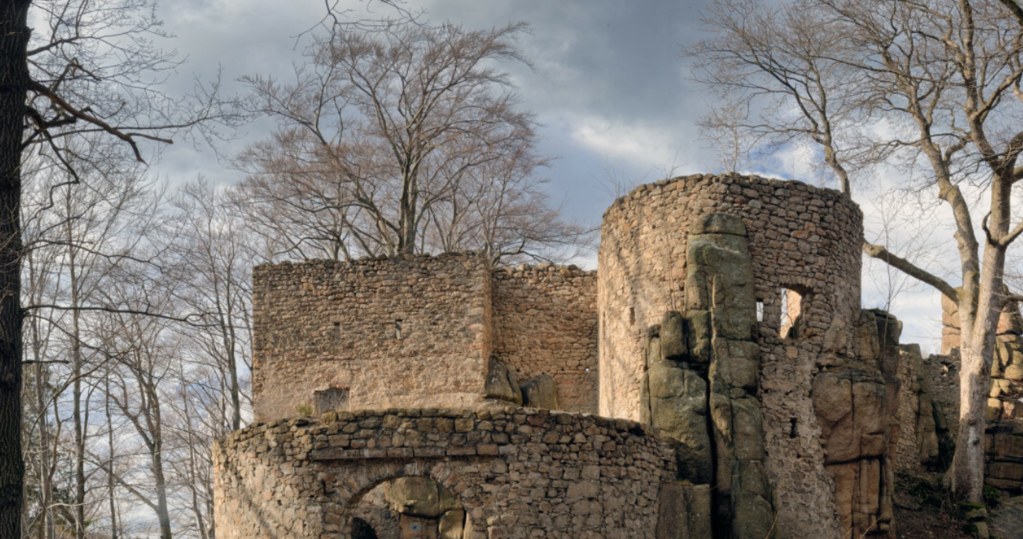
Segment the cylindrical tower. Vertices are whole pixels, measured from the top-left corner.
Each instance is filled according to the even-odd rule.
[[[859,319],[862,218],[859,208],[843,194],[797,182],[736,175],[695,175],[643,185],[615,202],[604,214],[599,260],[598,289],[600,396],[600,415],[640,420],[643,403],[644,347],[648,328],[660,322],[666,311],[686,311],[686,256],[691,225],[706,214],[721,213],[738,216],[746,226],[753,269],[758,323],[752,334],[761,351],[760,387],[768,473],[775,488],[785,492],[785,500],[779,500],[779,518],[833,520],[834,503],[820,494],[830,490],[811,393],[814,376],[824,368],[855,355],[850,338]]]

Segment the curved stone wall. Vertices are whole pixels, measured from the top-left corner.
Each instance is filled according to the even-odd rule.
[[[801,183],[735,175],[722,176],[696,175],[644,185],[616,201],[605,213],[598,264],[598,312],[600,331],[600,414],[638,420],[642,406],[643,349],[647,328],[660,322],[665,311],[685,311],[686,252],[690,228],[701,217],[715,212],[740,216],[748,232],[759,320],[753,337],[761,349],[760,386],[768,473],[776,493],[777,529],[836,529],[834,501],[825,494],[832,492],[832,480],[825,471],[820,429],[811,397],[812,381],[819,371],[856,355],[850,338],[859,319],[862,214],[856,205],[835,191],[819,189]],[[796,330],[788,328],[797,317]]]
[[[452,493],[466,512],[465,538],[506,537],[653,537],[658,524],[661,486],[670,492],[675,484],[675,445],[653,434],[637,423],[578,414],[519,408],[469,411],[428,409],[326,413],[319,419],[297,419],[253,426],[234,433],[215,446],[214,512],[220,538],[293,537],[337,537],[350,535],[351,511],[372,488],[396,477],[427,476]],[[679,519],[677,504],[670,517]]]

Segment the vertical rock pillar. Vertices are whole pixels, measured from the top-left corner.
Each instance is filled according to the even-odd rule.
[[[713,447],[716,521],[728,529],[716,529],[716,536],[743,539],[761,539],[771,536],[774,519],[770,490],[764,465],[765,454],[761,404],[757,397],[759,373],[759,347],[753,340],[752,330],[756,322],[756,304],[752,262],[749,251],[746,228],[738,217],[724,214],[710,214],[696,221],[691,228],[687,252],[685,293],[690,334],[690,348],[692,356],[709,358],[709,409]]]

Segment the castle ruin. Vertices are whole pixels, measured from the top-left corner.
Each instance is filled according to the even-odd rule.
[[[605,211],[597,273],[556,266],[497,268],[470,254],[261,266],[254,273],[254,423],[215,447],[215,516],[220,537],[332,537],[473,538],[566,537],[730,538],[894,536],[892,497],[895,470],[936,459],[942,405],[926,395],[927,375],[918,353],[898,346],[899,323],[886,313],[859,308],[862,216],[856,204],[836,192],[799,183],[736,175],[698,175],[640,186]]]

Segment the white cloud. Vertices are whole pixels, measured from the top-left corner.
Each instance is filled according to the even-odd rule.
[[[633,165],[641,167],[672,167],[676,156],[675,145],[670,133],[656,127],[650,127],[638,124],[623,124],[599,118],[592,117],[573,122],[571,136],[576,142],[589,151],[603,156],[627,160]]]

